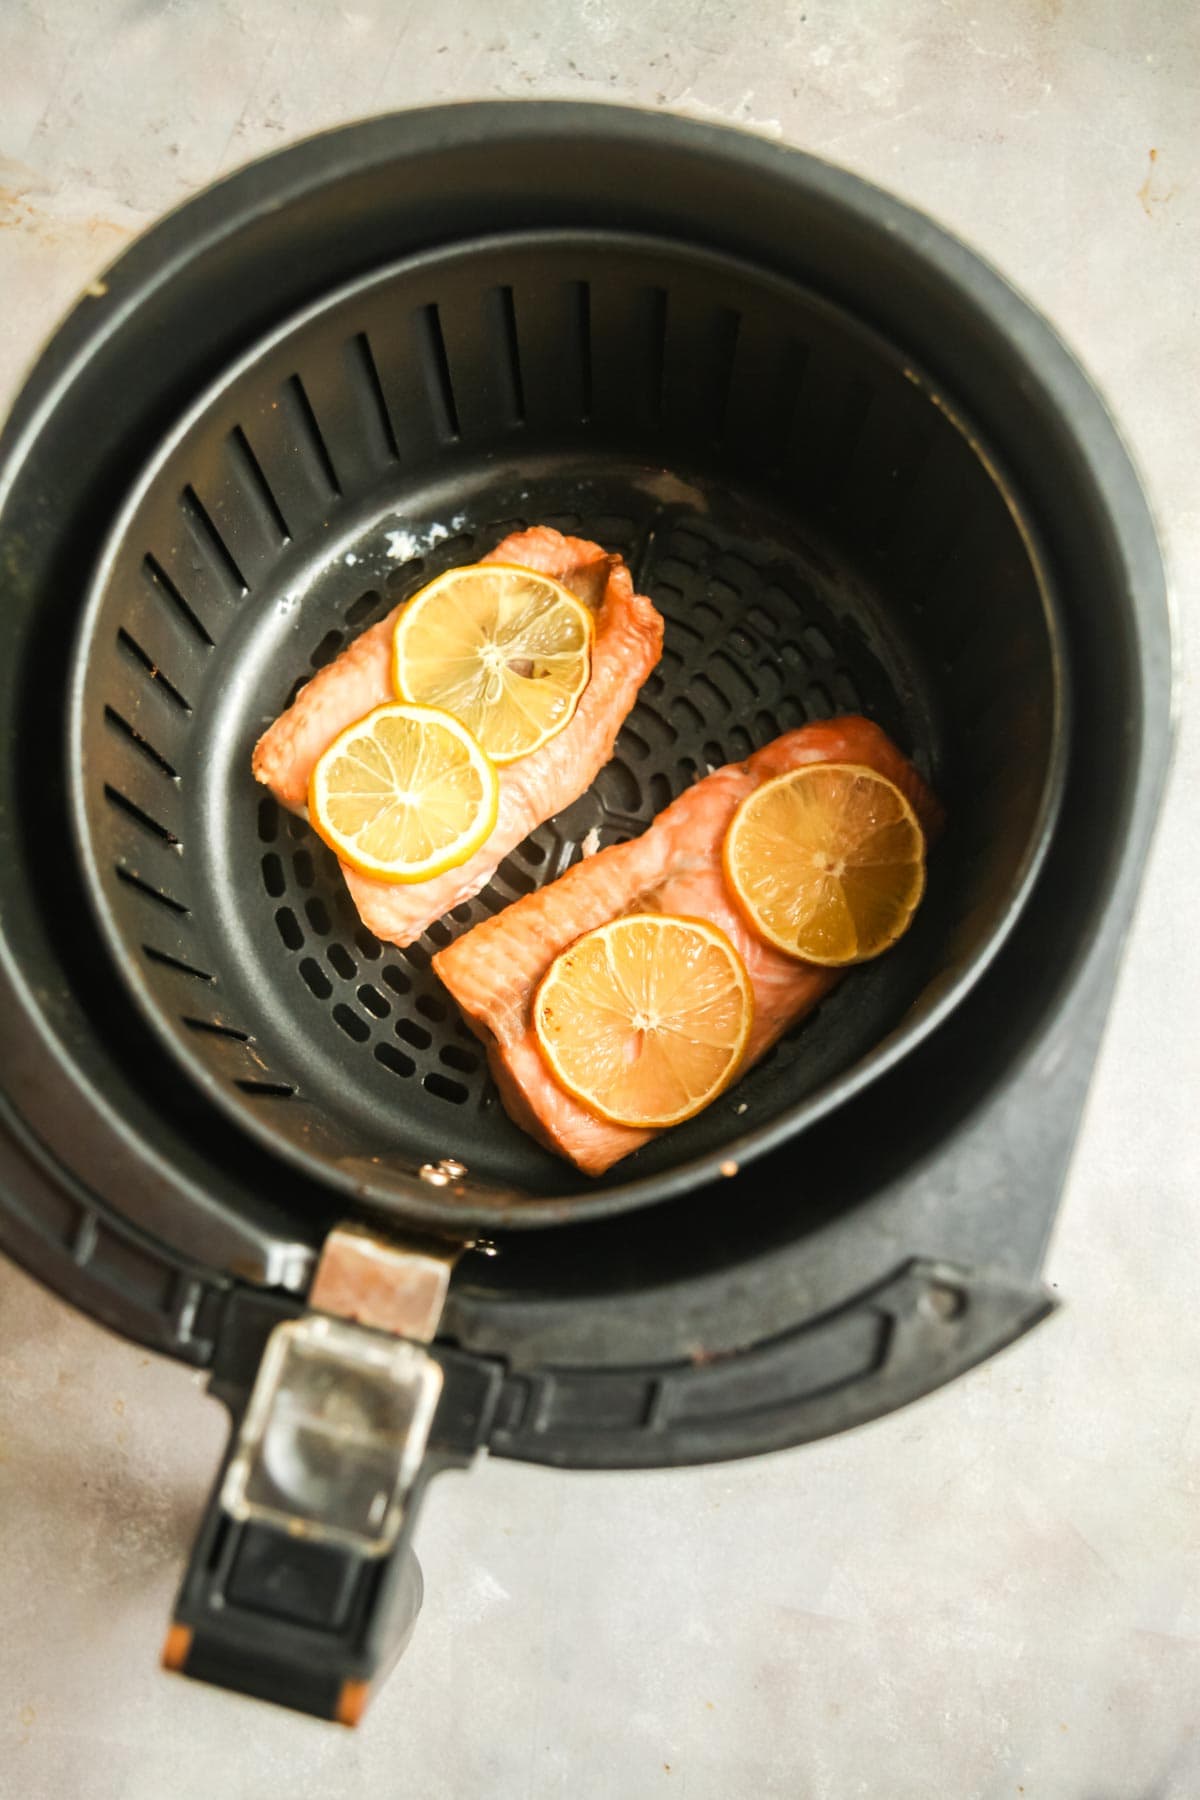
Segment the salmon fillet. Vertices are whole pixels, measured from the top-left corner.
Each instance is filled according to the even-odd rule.
[[[739,763],[728,764],[702,779],[667,807],[641,836],[576,864],[554,883],[519,900],[493,919],[481,923],[435,956],[434,966],[484,1045],[506,1109],[518,1125],[587,1174],[598,1175],[658,1134],[601,1120],[555,1083],[541,1055],[532,1023],[532,1001],[550,961],[582,934],[634,909],[702,917],[723,929],[741,954],[754,991],[755,1015],[743,1073],[835,986],[843,970],[821,968],[789,957],[757,938],[747,926],[724,879],[720,849],[737,804],[762,782],[810,762],[845,761],[867,765],[894,782],[908,797],[930,839],[941,829],[941,807],[916,770],[875,724],[852,715],[790,731]]]
[[[595,626],[589,680],[570,723],[547,745],[498,771],[500,789],[497,822],[485,845],[469,861],[428,882],[409,884],[382,883],[341,864],[342,872],[363,922],[378,938],[403,946],[418,939],[430,924],[486,886],[501,861],[539,825],[584,793],[612,754],[617,734],[661,653],[664,621],[650,600],[636,593],[625,562],[591,541],[565,536],[547,526],[509,535],[483,560],[515,563],[559,579],[594,612]],[[317,760],[340,731],[393,698],[390,645],[400,606],[364,633],[313,678],[260,739],[253,754],[253,773],[286,808],[304,811],[310,778]]]

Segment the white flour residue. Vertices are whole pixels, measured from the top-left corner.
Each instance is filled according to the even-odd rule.
[[[403,526],[386,532],[387,554],[391,559],[401,562],[412,560],[425,554],[439,543],[462,531],[466,524],[466,516],[460,513],[445,524],[435,522],[422,530],[412,530]]]
[[[357,563],[358,559],[355,553],[351,552],[347,552],[344,557],[344,563],[348,566],[353,566]]]
[[[586,859],[596,854],[600,847],[600,832],[598,827],[593,826],[583,838],[580,845],[581,859]]]
[[[422,547],[420,541],[415,534],[402,528],[387,532],[387,554],[393,559],[399,561],[409,561],[419,555]]]

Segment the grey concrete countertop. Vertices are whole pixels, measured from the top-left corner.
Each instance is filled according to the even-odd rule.
[[[336,1800],[361,1795],[439,1800],[683,1800],[1001,1800],[1191,1800],[1200,1790],[1200,1294],[1200,1031],[1200,710],[1186,670],[1175,775],[1047,1271],[1067,1306],[1035,1335],[950,1390],[853,1436],[751,1464],[674,1474],[576,1477],[493,1463],[435,1489],[421,1525],[428,1600],[411,1649],[357,1735],[160,1675],[155,1664],[174,1587],[221,1442],[222,1416],[188,1373],[117,1341],[5,1267],[0,1286],[0,1800]],[[1183,639],[1200,622],[1200,510],[1196,426],[1200,379],[1200,31],[1191,0],[892,0],[602,0],[388,4],[386,0],[6,0],[0,11],[0,410],[38,344],[83,284],[163,209],[257,153],[346,118],[446,97],[541,94],[622,99],[729,119],[841,161],[926,209],[984,251],[1053,319],[1104,388],[1147,475],[1171,562]]]

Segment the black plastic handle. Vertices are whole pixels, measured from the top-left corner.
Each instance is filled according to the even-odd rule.
[[[501,1377],[500,1368],[437,1346],[428,1352],[442,1368],[443,1387],[419,1475],[406,1496],[400,1533],[384,1555],[365,1554],[342,1544],[311,1540],[264,1521],[233,1518],[222,1503],[224,1482],[264,1348],[274,1328],[302,1314],[297,1304],[247,1292],[233,1298],[209,1390],[229,1407],[232,1426],[229,1443],[193,1547],[163,1651],[163,1664],[174,1671],[350,1726],[359,1722],[372,1689],[390,1670],[410,1637],[422,1599],[421,1575],[410,1545],[426,1484],[441,1469],[467,1466],[488,1435]]]

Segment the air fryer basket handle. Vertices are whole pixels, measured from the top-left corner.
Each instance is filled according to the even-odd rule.
[[[444,1467],[466,1467],[488,1431],[502,1371],[440,1347],[429,1351],[357,1326],[333,1325],[275,1297],[245,1292],[234,1296],[210,1390],[230,1408],[232,1431],[179,1591],[163,1654],[164,1665],[172,1670],[348,1725],[358,1723],[372,1688],[388,1673],[410,1636],[421,1601],[421,1577],[410,1544],[427,1481]],[[349,1532],[322,1535],[293,1520],[290,1527],[266,1505],[237,1506],[237,1494],[247,1491],[238,1469],[266,1367],[284,1334],[312,1326],[357,1334],[382,1358],[392,1353],[435,1370],[438,1395],[415,1466],[406,1472],[396,1499],[396,1528],[383,1548],[356,1543]],[[335,1450],[331,1480],[318,1497],[343,1507],[346,1468]]]

